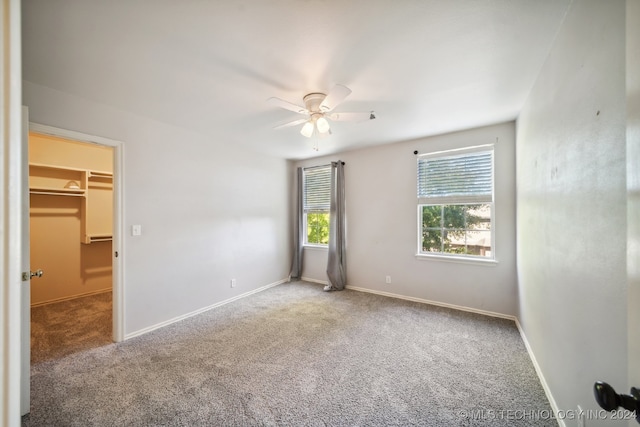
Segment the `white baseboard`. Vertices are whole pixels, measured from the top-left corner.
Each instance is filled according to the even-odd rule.
[[[290,280],[284,279],[279,281],[278,281],[230,298],[226,300],[213,304],[191,312],[145,328],[139,330],[125,335],[125,340],[139,336],[191,317],[192,317],[210,310],[227,304],[237,300],[268,289],[287,282]]]
[[[40,302],[31,304],[31,308],[55,303],[72,300],[80,298],[99,294],[103,293],[112,292],[112,288],[108,288],[95,291],[69,296],[54,299]]]
[[[562,418],[558,416],[559,414],[559,409],[546,380],[538,363],[531,347],[526,336],[524,331],[521,326],[519,321],[516,316],[515,322],[528,353],[548,400],[558,423],[559,427],[566,427],[566,424]]]
[[[348,285],[344,288],[351,290],[375,294],[383,296],[427,304],[437,306],[449,308],[461,311],[471,312],[488,316],[502,318],[510,320],[516,320],[515,316],[507,315],[499,313],[462,306],[429,300],[381,291],[374,290]],[[302,282],[303,281],[325,285],[329,284],[329,282],[305,277],[301,277]]]
[[[327,285],[329,282],[325,280],[325,281],[309,278],[305,277],[301,277],[300,281],[305,281],[307,282],[320,284],[325,285]]]
[[[451,304],[402,295],[386,292],[351,286],[346,286],[346,289],[355,290],[355,291],[371,293],[383,296],[417,302],[437,306],[453,309],[455,310],[469,312],[483,315],[511,320],[515,321],[516,320],[515,316],[489,311]]]

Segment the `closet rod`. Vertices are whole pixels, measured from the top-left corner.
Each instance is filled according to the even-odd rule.
[[[70,197],[68,196],[75,197],[85,197],[85,195],[84,194],[72,193],[56,192],[38,191],[30,191],[29,194],[44,195],[63,196]]]

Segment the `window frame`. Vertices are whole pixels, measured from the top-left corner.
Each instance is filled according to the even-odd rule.
[[[496,253],[495,226],[495,149],[494,144],[480,145],[426,153],[418,156],[416,163],[417,193],[416,228],[417,232],[416,251],[416,259],[431,259],[458,262],[493,264],[497,263]],[[426,252],[422,250],[423,224],[423,206],[441,206],[462,205],[466,206],[479,204],[486,204],[490,206],[491,212],[490,216],[491,256],[468,254],[459,254],[447,252]],[[450,158],[467,156],[476,153],[491,153],[491,195],[477,197],[472,195],[455,196],[421,196],[420,179],[420,161],[426,158]],[[444,224],[441,220],[440,230],[445,231]],[[465,224],[465,232],[469,231]]]
[[[327,224],[330,219],[329,217],[330,213],[330,197],[327,203],[325,209],[309,209],[307,206],[307,175],[308,171],[322,169],[327,169],[327,173],[329,176],[329,180],[326,184],[330,196],[330,184],[331,164],[327,164],[325,165],[320,165],[302,168],[303,172],[303,179],[302,181],[303,189],[302,193],[303,197],[302,209],[303,213],[303,226],[304,232],[303,247],[326,249],[328,249],[328,243],[314,243],[308,241],[309,234],[308,231],[308,214],[312,213],[323,214],[327,214]]]

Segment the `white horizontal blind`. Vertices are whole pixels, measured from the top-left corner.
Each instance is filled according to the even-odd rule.
[[[306,168],[303,170],[304,182],[304,197],[303,206],[305,214],[306,212],[330,211],[330,199],[331,169],[330,165],[311,168]]]
[[[487,202],[493,202],[493,148],[484,146],[482,150],[474,149],[462,151],[457,150],[453,151],[436,153],[425,155],[418,158],[418,172],[417,195],[420,203],[429,204]]]

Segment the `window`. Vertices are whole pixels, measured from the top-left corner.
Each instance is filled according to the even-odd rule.
[[[329,236],[330,187],[331,182],[331,165],[321,166],[303,169],[303,205],[304,225],[306,230],[305,239],[305,245],[327,245]]]
[[[418,234],[418,255],[431,255],[494,259],[493,234],[494,227],[493,220],[494,205],[493,186],[493,146],[487,145],[463,149],[446,151],[421,155],[417,162]]]

